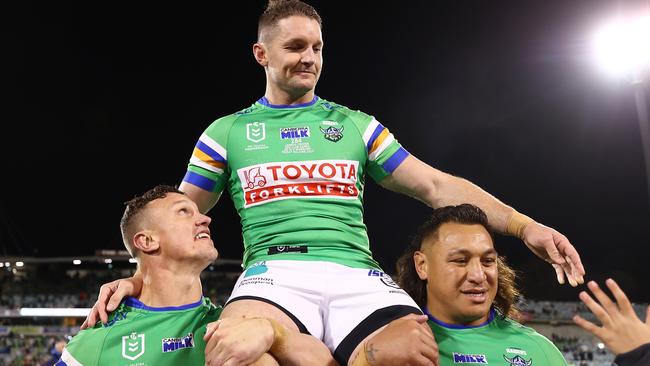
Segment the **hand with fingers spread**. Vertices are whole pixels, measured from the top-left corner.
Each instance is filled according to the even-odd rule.
[[[539,257],[552,264],[556,273],[557,279],[560,284],[564,284],[566,278],[571,286],[575,287],[584,283],[585,270],[583,266],[579,255],[577,251],[569,241],[566,236],[551,228],[533,221],[526,225],[523,230],[521,238],[530,250]]]
[[[137,274],[135,276],[128,278],[116,280],[102,285],[99,292],[98,299],[93,306],[89,314],[81,326],[81,330],[94,326],[100,320],[105,325],[108,321],[108,314],[116,309],[124,298],[128,296],[136,296],[140,294],[143,282],[141,276]]]
[[[439,365],[438,346],[435,341],[433,334],[427,324],[427,316],[411,314],[392,322],[376,335],[366,342],[363,349],[356,358],[353,365],[369,365],[374,366],[387,365],[418,365],[435,366]]]
[[[276,327],[283,327],[276,330],[271,320],[264,318],[225,318],[209,324],[204,339],[207,343],[205,350],[205,361],[208,366],[229,366],[248,365],[256,361],[264,354],[269,351],[274,344],[281,342],[282,334],[287,331],[282,325],[276,323]]]
[[[616,303],[598,286],[596,282],[590,281],[588,287],[598,301],[593,299],[587,292],[581,292],[579,296],[581,300],[598,319],[603,325],[599,326],[577,315],[573,317],[574,322],[603,341],[607,348],[615,354],[627,353],[645,344],[650,343],[650,307],[648,307],[645,322],[641,321],[637,316],[630,302],[627,297],[614,280],[608,279],[605,283],[614,296]]]

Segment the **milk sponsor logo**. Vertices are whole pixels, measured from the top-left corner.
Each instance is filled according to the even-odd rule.
[[[488,364],[487,357],[483,354],[466,354],[454,352],[453,357],[454,364]]]
[[[356,199],[359,193],[356,186],[358,166],[358,161],[346,160],[311,160],[313,161],[276,162],[261,164],[238,169],[237,173],[244,192],[245,208],[277,200],[296,198],[323,198]]]
[[[162,352],[165,353],[172,352],[181,349],[190,348],[194,348],[194,340],[193,333],[188,333],[185,337],[163,338],[162,341]]]
[[[280,136],[282,140],[287,139],[295,139],[310,138],[310,132],[309,127],[295,127],[293,128],[280,128]]]

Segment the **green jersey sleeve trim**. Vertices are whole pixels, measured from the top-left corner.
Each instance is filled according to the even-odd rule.
[[[210,192],[222,192],[227,181],[228,157],[227,145],[230,129],[235,121],[242,114],[233,114],[228,116],[221,118],[211,124],[199,138],[192,153],[188,167],[187,172],[184,177],[183,181],[197,186]]]
[[[390,131],[372,116],[366,114],[360,111],[352,111],[344,107],[338,110],[347,116],[353,121],[359,132],[367,154],[368,160],[368,174],[377,182],[379,182],[392,173],[410,154],[399,143]]]
[[[68,352],[67,348],[66,347],[63,351],[61,358],[54,366],[84,366],[83,364],[78,361]]]

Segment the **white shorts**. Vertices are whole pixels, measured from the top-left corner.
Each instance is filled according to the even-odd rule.
[[[388,275],[377,269],[365,269],[353,268],[329,262],[286,260],[274,260],[256,263],[241,274],[227,303],[247,299],[258,300],[274,305],[288,315],[296,324],[301,331],[322,340],[332,352],[335,358],[341,365],[345,365],[355,348],[371,333],[394,320],[409,314],[423,314],[418,306]]]

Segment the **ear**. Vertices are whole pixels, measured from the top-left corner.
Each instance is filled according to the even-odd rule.
[[[261,66],[266,67],[268,64],[267,51],[265,45],[259,42],[253,45],[253,54],[256,60]]]
[[[428,280],[428,264],[426,255],[420,251],[416,251],[413,256],[415,268],[419,278],[422,280]]]
[[[138,232],[134,235],[133,242],[135,247],[140,251],[144,253],[150,253],[159,249],[159,242],[157,237],[153,231],[149,230],[145,230]]]

